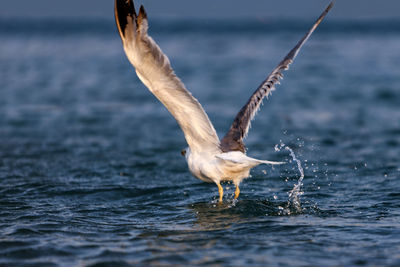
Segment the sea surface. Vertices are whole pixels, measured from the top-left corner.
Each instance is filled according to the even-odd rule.
[[[180,152],[187,145],[175,120],[157,100],[140,82],[126,58],[113,19],[0,19],[0,266],[189,266],[400,266],[400,21],[336,21],[328,16],[298,56],[283,80],[259,111],[246,140],[249,155],[257,158],[287,162],[280,166],[259,166],[251,171],[251,177],[242,182],[240,199],[233,201],[234,185],[226,184],[223,204],[217,204],[218,188],[192,177]],[[310,27],[314,20],[297,21],[264,19],[234,20],[194,20],[150,19],[150,33],[168,55],[177,74],[203,106],[221,137],[225,134],[237,112],[261,82]]]

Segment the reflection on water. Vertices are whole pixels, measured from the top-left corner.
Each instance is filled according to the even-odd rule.
[[[203,202],[192,204],[187,206],[194,214],[196,218],[195,223],[196,229],[203,231],[211,231],[224,229],[228,229],[234,225],[245,224],[254,221],[264,220],[268,217],[278,216],[295,215],[303,214],[303,212],[308,212],[309,207],[305,207],[304,210],[299,210],[294,206],[287,206],[288,203],[279,201],[273,202],[266,200],[260,200],[244,199],[242,200],[238,200],[226,201],[222,203],[216,203]],[[284,205],[285,210],[281,210]]]
[[[188,208],[192,210],[196,218],[194,225],[197,230],[203,231],[228,229],[235,223],[240,223],[245,221],[245,218],[239,213],[235,213],[234,210],[236,207],[236,205],[232,205],[229,201],[225,201],[222,203],[214,203],[202,202],[189,205],[188,204]]]

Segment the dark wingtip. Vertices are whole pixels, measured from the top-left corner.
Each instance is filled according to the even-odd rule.
[[[139,10],[138,19],[138,25],[142,25],[141,24],[143,20],[147,20],[147,12],[145,10],[143,5],[141,5]]]
[[[115,0],[115,19],[119,32],[122,38],[124,36],[124,32],[127,24],[128,24],[128,18],[130,17],[135,21],[137,17],[134,5],[134,2],[131,0],[125,1],[127,0]]]
[[[147,26],[144,25],[147,25],[147,14],[145,10],[143,5],[141,5],[139,10],[138,19],[137,17],[138,31],[142,33],[148,32],[147,31]]]
[[[334,5],[335,1],[331,1],[330,3],[320,16],[317,20],[316,24],[318,25],[324,18],[326,15],[331,9]]]
[[[325,10],[323,14],[325,14],[325,15],[331,10],[335,3],[335,0],[331,1],[330,3]]]
[[[141,5],[139,11],[139,16],[143,17],[143,18],[147,19],[147,12],[145,10],[143,5]]]
[[[336,0],[333,1],[332,0],[326,9],[326,12],[328,12],[334,5],[336,1]]]

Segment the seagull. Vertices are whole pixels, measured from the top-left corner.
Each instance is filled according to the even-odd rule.
[[[191,174],[204,182],[214,183],[218,186],[219,194],[219,200],[221,204],[223,197],[223,188],[220,183],[224,181],[232,181],[236,187],[234,198],[237,199],[240,193],[239,186],[243,179],[249,177],[252,168],[261,164],[270,164],[275,165],[284,163],[252,158],[246,155],[246,148],[243,142],[248,133],[251,122],[259,109],[264,98],[269,96],[283,76],[282,72],[288,69],[302,47],[332,7],[334,2],[331,2],[306,34],[284,58],[254,92],[235,117],[230,128],[224,137],[220,140],[210,120],[197,99],[193,97],[171,67],[170,61],[153,39],[148,34],[148,16],[142,4],[137,14],[132,0],[115,0],[115,19],[126,56],[135,69],[138,77],[156,98],[163,104],[176,120],[184,134],[188,147],[180,152],[186,159]]]

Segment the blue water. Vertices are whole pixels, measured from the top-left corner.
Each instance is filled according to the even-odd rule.
[[[0,20],[0,265],[61,266],[187,265],[238,266],[250,265],[263,266],[400,266],[400,25],[399,21],[334,21],[328,17],[303,49],[280,85],[258,113],[246,142],[250,156],[288,162],[281,166],[259,166],[251,172],[252,177],[242,182],[240,200],[233,202],[234,186],[225,183],[226,196],[222,205],[217,204],[218,191],[215,185],[201,182],[190,175],[180,150],[186,147],[183,135],[171,116],[140,82],[125,57],[113,20]],[[306,31],[312,21],[249,20],[245,21],[195,21],[151,20],[151,34],[169,56],[177,73],[202,104],[221,137],[229,127],[236,113],[259,84]],[[299,181],[301,174],[299,166],[304,170],[304,179]],[[285,147],[292,149],[298,163]],[[293,191],[299,203],[290,195]]]

